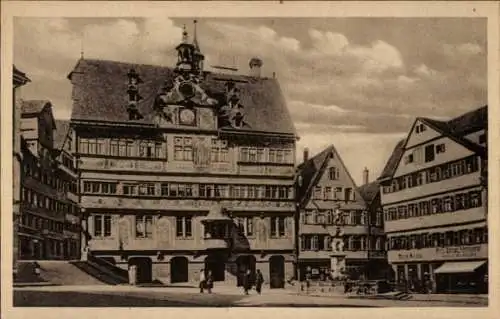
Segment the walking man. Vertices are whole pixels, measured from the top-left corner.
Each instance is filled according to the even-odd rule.
[[[248,292],[250,288],[250,271],[248,268],[243,276],[243,286],[245,295],[246,295],[250,294]]]
[[[261,294],[261,292],[262,286],[264,281],[263,276],[260,270],[258,269],[257,268],[256,279],[255,285],[256,283],[256,290],[259,295]]]
[[[209,269],[206,279],[206,286],[209,294],[213,293],[212,292],[213,284],[213,278],[212,273]]]
[[[200,271],[199,282],[200,293],[203,293],[206,284],[206,280],[204,268]]]

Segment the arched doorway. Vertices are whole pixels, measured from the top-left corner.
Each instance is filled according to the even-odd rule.
[[[150,258],[148,257],[133,257],[129,259],[129,266],[135,265],[136,267],[136,281],[138,284],[145,283],[151,283],[152,281],[152,262]]]
[[[271,256],[269,260],[270,274],[270,288],[284,288],[285,280],[285,261],[283,256],[282,256],[274,255],[276,256]]]
[[[171,259],[170,263],[171,269],[171,283],[188,282],[188,265],[189,263],[187,258],[186,257],[178,256],[180,257],[175,257]]]
[[[211,271],[213,280],[216,281],[224,281],[225,279],[225,264],[226,256],[222,254],[218,254],[214,253],[209,255],[205,258],[205,272]]]
[[[239,256],[236,260],[237,270],[237,286],[242,286],[243,281],[243,277],[247,271],[249,269],[251,273],[251,279],[252,281],[256,270],[256,260],[255,256],[251,255],[241,255],[243,256]]]

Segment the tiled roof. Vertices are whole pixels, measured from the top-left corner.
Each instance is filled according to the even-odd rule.
[[[359,192],[363,198],[368,204],[372,203],[375,198],[379,192],[380,187],[380,183],[378,181],[375,181],[368,183],[357,188]]]
[[[63,147],[69,132],[70,122],[69,120],[63,120],[57,119],[56,121],[55,119],[56,129],[54,132],[54,149],[61,150]]]
[[[487,128],[488,122],[488,109],[486,105],[482,107],[477,109],[466,113],[447,122],[449,132],[457,136],[461,136],[470,132],[474,132],[483,129]]]
[[[161,66],[131,64],[113,61],[81,59],[68,77],[74,85],[73,96],[74,100],[71,119],[78,120],[153,124],[154,112],[153,108],[154,100],[166,80],[172,80],[174,76],[173,68]],[[283,95],[277,80],[268,78],[256,78],[240,75],[226,75],[207,72],[205,80],[201,85],[208,95],[219,100],[224,98],[225,86],[226,81],[235,81],[240,91],[240,98],[246,114],[245,120],[250,126],[249,130],[259,132],[292,134],[297,135]],[[135,121],[130,121],[126,111],[127,101],[127,73],[134,68],[144,82],[139,85],[139,94],[144,98],[138,104],[138,110],[145,118]]]
[[[464,137],[464,135],[478,131],[487,128],[487,106],[477,109],[466,113],[449,121],[445,122],[426,118],[420,118],[420,120],[456,142],[481,155],[487,155],[484,147],[470,141]]]
[[[399,141],[396,145],[383,170],[378,180],[387,178],[392,176],[397,166],[401,156],[402,156],[404,149],[405,139]]]
[[[22,110],[22,114],[36,114],[40,113],[47,104],[50,104],[50,101],[46,100],[23,100],[21,106]]]
[[[482,107],[464,114],[448,121],[441,121],[428,118],[420,118],[416,119],[425,123],[447,137],[483,156],[487,156],[486,148],[472,142],[463,137],[464,135],[483,129],[487,128],[488,123],[487,114],[487,106]],[[398,142],[379,178],[379,180],[389,178],[394,174],[405,147],[406,139],[405,139]]]

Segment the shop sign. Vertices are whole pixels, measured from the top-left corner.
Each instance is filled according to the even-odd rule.
[[[397,258],[400,260],[407,260],[422,259],[423,257],[424,256],[420,253],[416,252],[402,252],[397,254]]]
[[[470,257],[476,257],[480,254],[481,250],[481,245],[477,245],[473,246],[458,246],[454,247],[436,248],[436,253],[440,256],[446,258]]]

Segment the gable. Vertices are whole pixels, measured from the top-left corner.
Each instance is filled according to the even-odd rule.
[[[347,198],[351,204],[355,204],[364,205],[365,203],[352,177],[343,162],[337,151],[332,147],[330,152],[325,158],[321,169],[318,173],[315,180],[311,186],[311,192],[309,201],[338,200],[345,201]]]
[[[408,136],[406,144],[406,148],[409,148],[427,141],[438,137],[442,135],[440,132],[432,128],[426,123],[419,119],[417,119],[411,129]]]
[[[457,142],[443,135],[442,137],[412,148],[406,148],[403,153],[397,166],[394,176],[395,177],[403,175],[419,170],[449,162],[472,155],[474,152]]]

